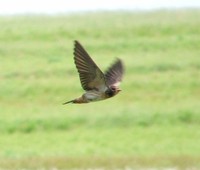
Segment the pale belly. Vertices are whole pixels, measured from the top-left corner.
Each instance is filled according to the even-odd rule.
[[[96,91],[89,91],[84,94],[82,95],[84,96],[82,96],[84,100],[88,102],[92,102],[102,100],[106,99],[105,98],[104,93]]]

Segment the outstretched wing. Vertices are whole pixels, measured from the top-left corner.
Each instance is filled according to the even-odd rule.
[[[119,59],[117,59],[113,65],[112,64],[105,73],[105,76],[106,82],[109,87],[112,86],[118,87],[120,84],[120,83],[122,80],[123,75],[124,71],[124,67],[122,61]]]
[[[76,67],[79,73],[80,81],[83,88],[86,91],[95,89],[101,91],[105,90],[107,88],[104,75],[103,73],[94,62],[86,51],[78,41],[75,41],[74,54],[74,58]]]

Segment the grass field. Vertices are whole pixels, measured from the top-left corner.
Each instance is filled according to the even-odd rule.
[[[137,13],[126,12],[73,14],[60,16],[8,16],[0,17],[0,148],[0,169],[87,169],[91,168],[112,169],[146,169],[150,168],[199,169],[200,165],[200,58],[200,10],[180,10],[178,11],[161,11]],[[116,57],[121,58],[126,66],[126,71],[122,85],[122,92],[114,98],[100,102],[82,105],[61,105],[66,101],[81,95],[83,91],[80,86],[79,79],[73,60],[73,43],[75,39],[80,41],[100,67],[104,70],[113,62]]]

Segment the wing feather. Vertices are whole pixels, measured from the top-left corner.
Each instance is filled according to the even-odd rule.
[[[95,89],[100,91],[106,88],[107,88],[105,78],[103,73],[91,58],[84,48],[83,47],[78,41],[75,41],[74,54],[74,58],[76,67],[79,73],[80,81],[83,88],[86,91]]]
[[[122,61],[119,59],[117,59],[111,67],[110,66],[106,72],[105,71],[105,76],[106,82],[109,87],[111,86],[115,86],[118,87],[120,83],[122,80],[122,79],[124,72],[124,67]]]

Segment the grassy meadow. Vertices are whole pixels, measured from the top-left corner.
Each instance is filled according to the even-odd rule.
[[[160,169],[164,168],[187,169],[200,169],[200,163],[200,23],[200,10],[181,10],[177,11],[163,11],[132,13],[128,12],[85,13],[53,16],[0,16],[0,169],[87,169],[91,168],[112,169],[124,169],[131,168],[135,169],[148,168]],[[82,105],[62,105],[63,102],[76,98],[83,93],[73,59],[73,40],[79,40],[102,70],[106,69],[117,57],[122,59],[126,68],[125,75],[121,86],[122,92],[114,98],[99,102]]]

